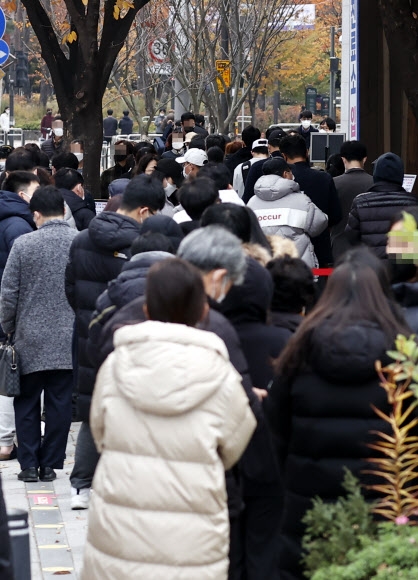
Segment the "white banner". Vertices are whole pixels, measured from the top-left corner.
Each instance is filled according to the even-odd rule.
[[[305,4],[301,5],[291,5],[283,9],[283,14],[281,20],[286,22],[283,28],[284,31],[314,29],[315,27],[316,8],[315,4]]]

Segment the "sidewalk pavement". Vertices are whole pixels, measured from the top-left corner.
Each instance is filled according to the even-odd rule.
[[[53,482],[24,483],[17,480],[17,474],[21,471],[17,460],[0,462],[0,470],[3,486],[3,492],[7,508],[19,508],[28,511],[29,517],[31,561],[32,580],[43,580],[62,574],[70,580],[76,580],[81,570],[83,551],[87,533],[88,510],[82,510],[72,511],[70,505],[70,486],[69,477],[74,461],[75,444],[77,439],[80,423],[72,423],[67,445],[65,465],[63,470],[57,470],[57,479]]]

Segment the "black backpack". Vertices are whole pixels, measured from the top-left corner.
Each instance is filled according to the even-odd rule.
[[[241,169],[244,186],[246,183],[246,182],[249,172],[251,168],[251,162],[249,161],[247,161],[243,163]]]

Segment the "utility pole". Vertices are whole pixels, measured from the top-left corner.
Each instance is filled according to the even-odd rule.
[[[280,77],[277,81],[277,88],[274,94],[273,110],[274,118],[273,120],[274,124],[278,124],[279,120],[279,113],[281,105],[281,93],[280,95],[281,84]],[[281,63],[277,63],[276,68],[279,72],[281,69]]]
[[[331,34],[330,41],[331,39],[330,60],[330,103],[329,116],[335,120],[336,116],[336,87],[335,89],[336,77],[337,72],[339,69],[339,59],[335,55],[335,43],[336,29],[333,25],[331,28]]]
[[[229,30],[228,26],[229,18],[229,1],[221,2],[221,50],[222,59],[229,60]],[[228,107],[227,96],[226,91],[220,95],[221,99],[222,115],[222,123],[224,126],[226,120],[228,116]],[[228,128],[223,127],[222,130],[228,132]]]

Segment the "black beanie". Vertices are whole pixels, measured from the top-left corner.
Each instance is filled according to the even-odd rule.
[[[404,177],[404,165],[402,160],[398,155],[389,152],[380,156],[374,164],[373,178],[375,183],[381,181],[385,181],[400,185],[402,186]]]

